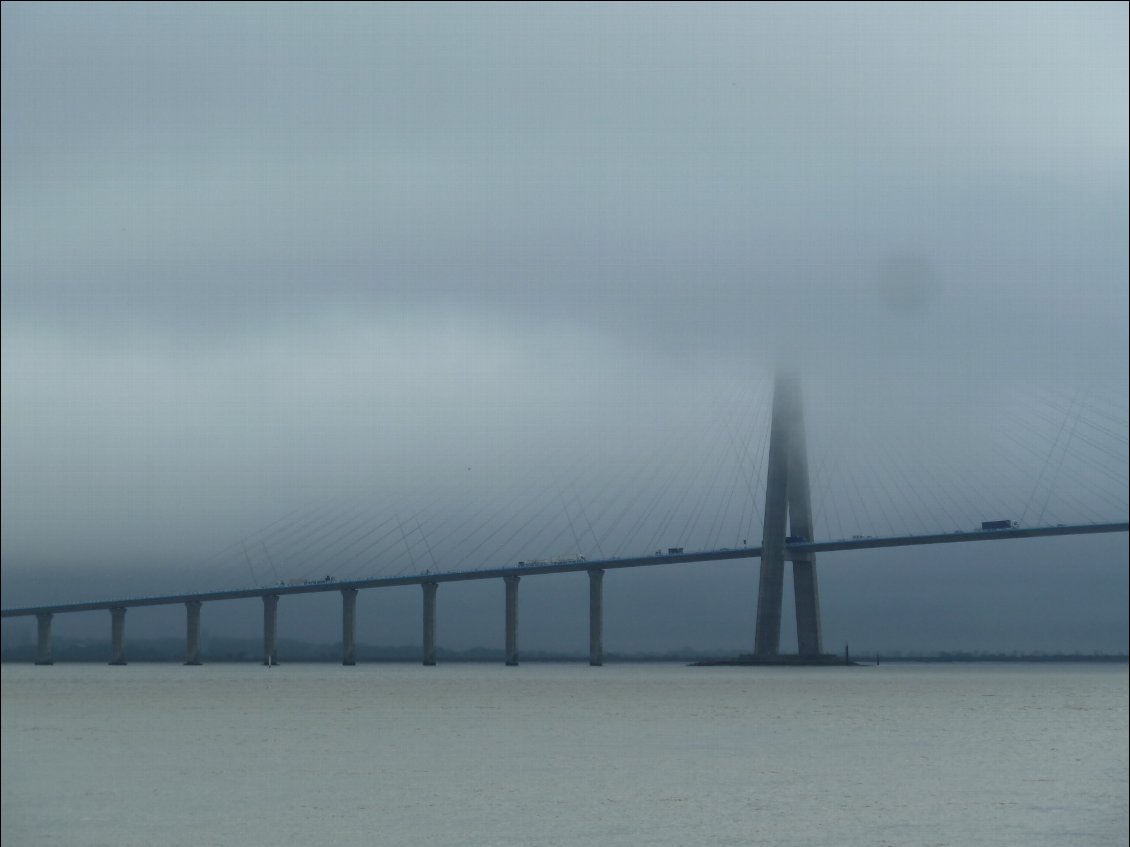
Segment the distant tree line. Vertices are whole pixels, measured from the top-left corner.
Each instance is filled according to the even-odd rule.
[[[853,651],[852,658],[866,664],[872,656],[881,663],[925,662],[1129,662],[1130,658],[1126,653],[947,651],[933,653],[909,654],[898,651],[858,654]],[[262,643],[259,639],[211,636],[202,647],[202,660],[206,662],[259,662],[262,657]],[[56,637],[52,639],[52,657],[59,662],[108,662],[110,654],[109,639],[87,639]],[[178,638],[130,639],[126,644],[127,660],[133,662],[176,662],[184,659],[185,642]],[[341,646],[335,643],[315,643],[280,638],[278,645],[279,662],[340,662]],[[722,651],[683,649],[674,651],[654,652],[605,652],[605,662],[678,662],[717,658]],[[417,645],[375,645],[358,643],[355,656],[359,662],[419,662],[421,648]],[[475,647],[461,650],[439,648],[438,660],[452,662],[495,662],[504,660],[504,650],[496,648]],[[35,660],[36,645],[27,639],[0,645],[0,661],[8,663],[31,663]],[[580,662],[589,660],[587,653],[522,650],[521,659],[527,662]]]

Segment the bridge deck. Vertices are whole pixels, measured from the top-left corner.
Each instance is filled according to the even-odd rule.
[[[296,585],[260,586],[224,591],[123,598],[75,603],[1,609],[2,618],[135,607],[179,604],[195,601],[213,601],[358,589],[497,578],[516,575],[531,575],[692,563],[761,557],[762,547],[731,548],[625,558],[517,565],[490,568],[344,581],[318,582]],[[1130,529],[1130,522],[1106,523],[981,530],[902,536],[859,537],[842,540],[787,543],[787,556],[792,560],[810,554],[826,552],[1041,537],[1126,532]]]

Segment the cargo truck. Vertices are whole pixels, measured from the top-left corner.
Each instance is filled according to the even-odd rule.
[[[994,520],[990,521],[983,521],[981,525],[981,530],[993,530],[1014,528],[1014,527],[1018,526],[1017,522],[1009,520]]]

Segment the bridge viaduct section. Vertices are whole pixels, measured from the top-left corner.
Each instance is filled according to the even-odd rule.
[[[912,536],[871,537],[817,542],[814,538],[803,409],[799,384],[794,376],[779,375],[775,381],[767,475],[762,547],[684,552],[681,547],[648,556],[594,561],[540,562],[475,570],[335,582],[330,580],[301,584],[19,608],[0,609],[1,617],[35,616],[37,623],[36,665],[52,665],[51,628],[55,614],[108,609],[111,616],[111,665],[125,665],[125,618],[128,607],[184,603],[186,610],[186,665],[200,665],[200,621],[203,602],[258,597],[263,602],[263,665],[277,665],[277,621],[280,596],[340,590],[342,598],[342,665],[356,664],[356,602],[359,589],[415,584],[422,588],[422,664],[436,665],[437,591],[442,582],[501,578],[504,586],[504,640],[506,665],[518,665],[518,588],[522,576],[585,571],[589,579],[589,664],[603,665],[603,579],[606,570],[647,566],[761,558],[753,663],[772,663],[779,658],[785,562],[792,561],[799,659],[823,659],[815,556],[816,552],[1129,531],[1130,522],[1062,526],[1014,527]]]
[[[280,598],[286,595],[340,591],[343,599],[342,664],[355,664],[356,592],[361,589],[420,584],[423,591],[423,664],[436,664],[436,596],[440,583],[586,571],[589,578],[589,604],[590,664],[597,667],[603,663],[603,578],[606,570],[755,558],[763,556],[762,547],[747,547],[734,550],[709,550],[619,559],[483,569],[412,576],[378,578],[341,583],[323,583],[298,586],[259,587],[188,595],[173,595],[1,609],[0,618],[35,617],[37,622],[36,665],[52,665],[51,629],[57,614],[91,611],[111,612],[111,664],[125,664],[125,611],[132,607],[184,604],[187,613],[185,665],[200,665],[200,618],[203,602],[255,598],[261,598],[264,607],[263,664],[277,664],[277,611]],[[795,562],[813,562],[815,553],[851,550],[1114,533],[1130,532],[1130,521],[1108,523],[963,531],[915,536],[894,536],[822,541],[785,540],[783,559],[794,561],[794,580],[798,580]],[[798,603],[805,603],[812,614],[806,624],[803,606],[798,612],[799,645],[811,644],[801,656],[815,656],[819,650],[819,622],[813,570],[811,600],[805,600],[803,583],[797,587]],[[517,584],[504,582],[512,599],[506,619],[507,658],[517,661]],[[758,617],[758,633],[764,626],[774,650],[779,649],[780,594],[776,606],[769,604],[767,615]],[[764,642],[755,642],[762,650],[752,656],[771,661],[778,655],[764,650]],[[762,578],[783,580],[783,562],[777,571],[762,572]],[[790,525],[800,532],[800,525],[794,519]]]
[[[51,633],[54,616],[59,613],[105,609],[111,613],[111,665],[126,665],[125,634],[125,614],[130,606],[165,605],[183,601],[186,608],[186,636],[185,665],[201,666],[200,642],[202,599],[164,597],[106,603],[87,603],[41,609],[4,609],[2,617],[35,616],[37,624],[36,665],[53,665]],[[502,578],[505,588],[505,663],[509,666],[518,666],[518,588],[522,574],[513,573],[511,568],[499,573],[439,574],[436,579],[394,578],[375,582],[388,586],[415,582],[421,586],[423,595],[422,664],[433,667],[436,663],[437,595],[440,581],[462,581],[469,578]],[[277,648],[278,607],[281,594],[312,593],[306,585],[306,590],[283,589],[234,591],[202,596],[209,600],[237,599],[258,596],[263,602],[263,640],[262,665],[271,666],[279,664]],[[595,666],[603,665],[603,567],[585,567],[589,580],[589,664]],[[356,665],[356,599],[361,587],[378,587],[371,580],[368,584],[348,585],[340,588],[342,599],[342,665]],[[523,568],[530,574],[555,572],[555,568]],[[612,566],[629,566],[634,560],[616,561]],[[702,560],[693,554],[680,559],[688,561]],[[320,591],[333,590],[336,586],[319,586]]]

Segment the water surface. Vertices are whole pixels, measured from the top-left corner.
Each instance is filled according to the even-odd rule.
[[[1128,801],[1128,676],[1126,666],[901,665],[848,669],[690,668],[674,665],[573,666],[391,665],[174,666],[137,664],[122,668],[90,665],[2,666],[2,836],[4,845],[402,845],[812,845],[1127,845]]]

